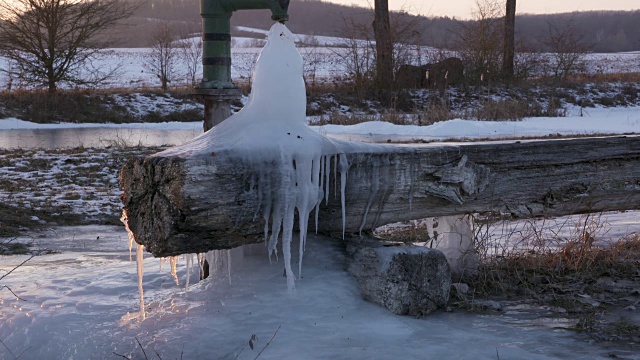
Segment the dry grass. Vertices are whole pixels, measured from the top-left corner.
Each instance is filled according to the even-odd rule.
[[[17,241],[17,238],[0,238],[0,256],[11,255],[22,255],[30,253],[29,245]]]
[[[630,72],[628,73],[616,73],[594,74],[579,74],[571,75],[567,78],[567,82],[576,84],[609,83],[613,82],[628,83],[640,83],[640,72]]]
[[[470,119],[482,121],[517,121],[529,117],[554,117],[565,116],[565,111],[558,100],[551,98],[545,105],[533,99],[515,100],[517,99],[496,100],[490,99],[485,101],[478,107],[470,109],[463,113],[457,113],[451,110],[446,101],[431,101],[424,110],[418,110],[407,113],[401,112],[393,109],[385,111],[379,115],[371,114],[345,114],[335,110],[329,114],[321,115],[317,125],[333,124],[338,125],[352,125],[372,121],[383,121],[398,125],[414,125],[427,126],[439,122],[457,118]]]
[[[570,287],[577,284],[581,285],[596,281],[600,277],[611,277],[618,278],[633,277],[640,262],[640,238],[634,238],[624,239],[610,247],[595,246],[586,240],[570,241],[567,246],[555,251],[550,249],[536,253],[535,251],[511,254],[501,257],[497,257],[481,264],[477,276],[462,278],[462,282],[469,283],[479,295],[507,295],[511,293],[528,293],[540,296],[547,292],[553,292],[557,290],[564,292],[563,287]]]
[[[564,112],[559,101],[552,99],[545,105],[535,100],[530,99],[520,100],[513,99],[493,100],[491,99],[486,101],[479,107],[471,110],[465,117],[482,121],[514,121],[521,120],[527,117],[553,117],[564,116]]]
[[[390,110],[378,115],[372,114],[345,114],[335,111],[328,115],[321,115],[319,120],[314,125],[325,125],[329,124],[340,125],[353,125],[366,122],[379,121],[387,122],[398,125],[411,125],[415,124],[415,117],[411,114],[405,114],[392,110]]]
[[[582,215],[576,223],[563,223],[547,226],[546,221],[529,221],[523,226],[515,230],[505,226],[501,237],[496,238],[488,232],[489,221],[477,221],[475,249],[480,258],[479,273],[463,275],[462,281],[470,285],[478,295],[484,296],[528,293],[540,297],[547,293],[557,296],[557,291],[564,292],[563,288],[580,286],[582,291],[588,291],[600,277],[617,278],[633,278],[639,275],[638,270],[640,263],[640,234],[633,234],[612,243],[604,243],[599,240],[606,235],[608,227],[601,214]],[[570,236],[559,236],[562,227],[570,229]]]
[[[150,112],[141,117],[133,115],[129,109],[115,101],[114,94],[126,97],[134,93],[130,89],[86,90],[61,90],[54,94],[50,94],[44,91],[29,91],[19,90],[0,93],[0,108],[4,117],[12,116],[25,120],[40,123],[56,123],[60,122],[83,123],[122,123],[139,122],[190,121],[202,118],[201,110],[190,108],[162,114],[155,112]],[[149,98],[168,96],[179,101],[192,103],[196,100],[189,93],[182,89],[164,93],[160,92],[156,89],[143,90],[138,88],[134,92]]]
[[[119,191],[114,181],[121,166],[130,158],[149,154],[164,149],[159,147],[130,148],[113,147],[109,149],[88,149],[82,148],[42,150],[0,150],[0,164],[3,170],[0,182],[0,237],[8,238],[17,236],[25,230],[32,230],[55,225],[112,224],[118,224],[121,210]],[[101,208],[95,208],[89,201],[95,201]]]
[[[527,82],[518,85],[533,84],[543,84],[551,87],[559,85],[566,86],[596,85],[614,83],[634,83],[636,84],[640,82],[640,72],[626,72],[622,73],[578,73],[569,75],[561,81],[555,77],[547,76],[542,76],[528,79]]]
[[[431,102],[426,109],[418,114],[418,125],[431,125],[438,122],[454,119],[459,116],[451,111],[449,107],[445,101]]]
[[[572,321],[571,330],[585,331],[592,337],[599,340],[630,342],[640,342],[640,323],[632,318],[627,319],[624,315],[638,306],[638,290],[640,283],[640,234],[634,233],[617,240],[605,241],[611,228],[601,213],[571,217],[510,222],[490,214],[475,215],[474,228],[474,248],[470,250],[478,257],[478,268],[454,276],[452,290],[451,306],[474,311],[486,311],[482,300],[492,300],[518,307],[521,303],[527,308],[551,309],[555,316]],[[419,221],[413,221],[403,225],[379,229],[376,235],[392,241],[431,243],[428,226]]]

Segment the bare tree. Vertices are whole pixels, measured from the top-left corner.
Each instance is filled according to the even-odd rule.
[[[145,65],[160,81],[162,90],[167,91],[169,83],[173,81],[176,75],[176,68],[180,50],[178,42],[178,37],[174,28],[167,22],[160,22],[151,36],[150,41],[151,52]]]
[[[300,50],[303,60],[303,76],[304,80],[307,85],[316,86],[316,76],[319,67],[326,62],[326,53],[323,52],[323,48],[316,37],[312,35],[308,36],[304,36],[301,40],[301,46],[304,46]]]
[[[499,78],[501,73],[501,66],[503,29],[502,24],[503,8],[499,1],[495,0],[476,0],[476,7],[473,12],[473,21],[466,23],[461,23],[461,30],[457,35],[457,49],[465,65],[466,79],[472,82],[485,81]]]
[[[574,18],[568,18],[564,24],[559,24],[551,22],[548,23],[548,32],[547,37],[544,43],[550,48],[552,60],[550,66],[550,70],[553,76],[559,80],[565,80],[567,76],[580,70],[583,66],[583,59],[593,46],[585,42],[583,34],[579,33],[574,26]]]
[[[516,0],[507,0],[506,3],[505,22],[504,29],[504,41],[503,62],[502,67],[504,79],[508,82],[511,81],[514,75],[515,42],[515,24]]]
[[[514,70],[513,78],[525,80],[535,76],[539,76],[543,74],[543,67],[545,56],[541,51],[539,47],[531,41],[525,38],[518,38],[515,43]]]
[[[183,61],[186,66],[186,73],[188,80],[194,88],[197,84],[197,78],[200,71],[202,59],[202,40],[198,37],[187,37],[180,42],[181,56]]]
[[[112,40],[104,34],[104,30],[115,26],[122,20],[129,17],[137,7],[134,2],[121,0],[0,0],[0,54],[16,63],[17,69],[9,69],[14,76],[31,85],[46,87],[50,93],[56,92],[59,83],[80,84],[98,83],[108,77],[110,73],[102,74],[98,69],[92,68],[93,79],[86,75],[91,61],[99,52],[112,44]]]
[[[421,34],[418,30],[421,19],[419,17],[409,15],[407,11],[403,10],[397,12],[393,12],[390,17],[390,38],[393,45],[392,62],[393,60],[393,73],[395,74],[400,66],[404,64],[414,64],[421,65],[423,56],[420,44],[421,40]]]
[[[393,90],[394,76],[400,66],[404,64],[420,63],[423,55],[420,45],[421,32],[417,31],[421,19],[410,15],[405,11],[390,13],[389,20],[389,29],[384,36],[391,46],[390,50],[386,46],[384,52],[389,52],[390,56],[386,56],[384,61],[390,61],[390,69],[381,70],[386,74],[384,80],[377,77],[380,73],[377,40],[374,40],[375,30],[364,21],[359,21],[353,16],[341,18],[342,23],[339,29],[339,34],[343,41],[338,44],[338,48],[331,48],[337,56],[342,66],[353,81],[357,93],[361,95],[365,92],[375,89]],[[373,8],[370,16],[374,17]]]
[[[330,48],[339,59],[340,64],[353,82],[355,92],[360,95],[369,88],[374,71],[375,61],[375,47],[371,28],[366,24],[359,23],[352,17],[342,17],[342,23],[339,28],[339,35],[343,40],[338,47],[334,47]]]

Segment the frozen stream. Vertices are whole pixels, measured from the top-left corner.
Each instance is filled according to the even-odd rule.
[[[42,148],[46,149],[88,147],[127,146],[151,146],[176,145],[184,143],[203,132],[200,125],[198,129],[195,125],[192,129],[161,129],[98,127],[70,128],[42,129],[22,129],[0,130],[0,147],[9,149],[30,148]]]
[[[189,290],[184,290],[186,268],[184,259],[178,265],[179,287],[169,273],[169,264],[165,262],[159,270],[159,259],[145,258],[144,286],[148,317],[141,323],[126,314],[136,312],[138,304],[135,262],[130,261],[126,232],[121,227],[109,226],[58,227],[42,234],[34,234],[34,243],[39,247],[57,250],[56,254],[37,256],[2,281],[27,301],[18,301],[6,290],[0,292],[0,339],[16,355],[24,351],[21,359],[118,359],[114,352],[136,359],[145,359],[134,338],[139,338],[148,356],[156,357],[154,350],[164,359],[185,359],[234,359],[254,333],[258,338],[253,351],[247,346],[237,359],[253,359],[280,326],[277,334],[260,359],[497,359],[538,359],[606,358],[611,351],[625,358],[640,357],[620,349],[607,349],[591,342],[584,335],[539,324],[543,313],[534,316],[508,310],[494,315],[478,315],[461,312],[441,313],[421,319],[393,315],[385,309],[361,299],[355,280],[345,270],[345,255],[338,241],[317,236],[309,236],[304,275],[293,293],[287,290],[282,260],[271,265],[262,244],[233,250],[231,278],[224,271],[196,284],[198,274],[192,274]],[[6,270],[23,261],[25,256],[0,257],[0,269]],[[14,359],[5,347],[0,347],[0,359]]]

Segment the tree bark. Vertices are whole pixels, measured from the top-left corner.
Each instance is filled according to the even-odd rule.
[[[494,211],[517,218],[564,215],[591,212],[640,209],[640,136],[563,140],[478,143],[457,146],[445,145],[414,147],[387,146],[384,152],[356,152],[348,154],[349,167],[346,185],[346,233],[356,233],[372,229],[388,223],[428,217]],[[138,243],[145,245],[154,256],[165,256],[228,248],[263,241],[264,227],[256,183],[257,170],[249,168],[234,160],[232,154],[217,154],[208,156],[185,158],[154,156],[131,161],[121,170],[120,183],[124,192],[122,196],[129,227]],[[340,194],[340,174],[335,180],[332,173],[328,205],[321,203],[317,227],[320,232],[342,236],[342,212]],[[315,227],[312,211],[310,229]]]
[[[391,31],[388,4],[388,0],[375,0],[374,19],[373,25],[376,44],[376,84],[377,88],[383,90],[390,89],[393,81],[393,44],[391,40]]]
[[[504,41],[503,64],[503,71],[505,82],[512,82],[514,75],[515,40],[515,22],[516,0],[507,0],[506,3],[505,24],[504,31]]]

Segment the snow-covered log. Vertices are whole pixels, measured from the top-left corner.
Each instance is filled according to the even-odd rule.
[[[319,188],[326,193],[320,205],[316,223],[314,210],[310,214],[309,230],[337,234],[362,232],[388,223],[425,217],[491,211],[497,211],[518,218],[553,216],[599,211],[640,209],[640,138],[636,136],[621,136],[560,140],[508,141],[451,145],[436,144],[423,146],[339,145],[340,154],[323,156],[319,162],[321,172]],[[157,257],[235,247],[244,244],[264,241],[266,233],[265,215],[265,198],[275,194],[264,190],[278,181],[277,163],[267,163],[259,167],[241,161],[242,157],[233,149],[184,156],[173,153],[155,155],[128,163],[121,171],[122,198],[130,229],[136,240]],[[344,178],[344,199],[340,195]]]

